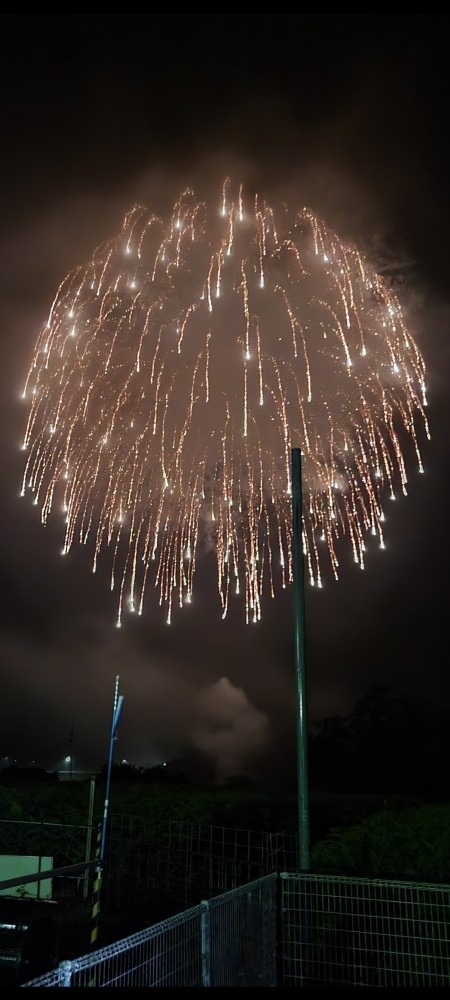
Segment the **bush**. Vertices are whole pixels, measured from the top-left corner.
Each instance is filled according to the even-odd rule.
[[[362,822],[345,829],[333,828],[325,839],[316,844],[312,852],[312,867],[319,872],[422,881],[450,882],[450,839],[448,835],[450,820],[450,805],[438,804],[388,812],[384,810],[374,813]]]

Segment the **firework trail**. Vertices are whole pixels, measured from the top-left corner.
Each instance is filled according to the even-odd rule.
[[[310,583],[320,587],[326,562],[337,579],[340,538],[346,537],[356,562],[364,569],[366,537],[374,534],[383,547],[383,501],[406,489],[405,445],[415,456],[422,472],[417,425],[427,428],[424,361],[405,323],[399,300],[354,247],[343,244],[311,210],[274,209],[257,196],[249,200],[226,180],[218,204],[200,203],[189,189],[180,196],[169,218],[161,219],[138,204],[126,216],[121,234],[96,250],[88,264],[74,270],[62,282],[38,341],[23,396],[32,401],[23,446],[28,452],[21,494],[30,488],[45,524],[54,505],[66,514],[65,554],[75,541],[92,546],[94,571],[105,547],[111,554],[111,587],[118,591],[118,625],[125,607],[141,613],[148,582],[156,585],[170,623],[173,606],[191,602],[197,558],[206,547],[214,546],[223,618],[232,594],[242,594],[247,622],[260,619],[263,591],[273,595],[291,580],[291,446],[301,447],[303,455],[303,544]]]

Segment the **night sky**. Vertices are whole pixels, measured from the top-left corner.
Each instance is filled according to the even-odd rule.
[[[116,234],[134,201],[171,205],[186,184],[220,186],[227,173],[270,197],[272,190],[323,215],[343,238],[353,240],[382,267],[392,263],[402,303],[427,364],[431,442],[423,447],[424,477],[411,470],[408,496],[388,508],[385,551],[371,551],[365,575],[355,567],[350,550],[338,584],[328,581],[323,591],[307,590],[307,660],[310,719],[313,725],[330,715],[348,712],[371,683],[386,683],[399,693],[414,694],[434,707],[450,707],[447,638],[449,484],[447,450],[450,292],[448,283],[449,179],[448,122],[450,18],[439,16],[315,16],[33,17],[2,17],[1,102],[1,453],[0,754],[59,768],[72,732],[75,767],[93,767],[105,760],[114,678],[118,673],[125,703],[116,756],[151,765],[194,749],[207,750],[220,774],[282,772],[292,751],[295,722],[292,591],[263,604],[263,621],[245,627],[241,604],[222,623],[212,561],[206,555],[196,577],[195,601],[167,628],[155,598],[141,619],[127,618],[120,633],[114,628],[116,604],[102,566],[94,577],[88,552],[76,547],[65,561],[60,556],[63,527],[56,517],[44,530],[37,509],[19,496],[24,457],[20,450],[27,410],[20,397],[36,339],[60,281],[71,268],[87,259],[96,245]]]

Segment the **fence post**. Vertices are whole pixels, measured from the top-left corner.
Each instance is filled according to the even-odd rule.
[[[208,901],[201,901],[201,950],[202,972],[202,987],[211,987],[211,947],[210,924],[210,909]]]
[[[65,960],[60,962],[58,967],[61,972],[62,981],[60,985],[63,987],[71,987],[72,967],[73,962],[69,960]]]

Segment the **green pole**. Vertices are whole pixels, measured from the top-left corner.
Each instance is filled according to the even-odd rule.
[[[310,838],[308,770],[308,729],[306,687],[305,646],[305,609],[302,522],[302,481],[301,452],[299,448],[292,448],[292,476],[293,522],[292,548],[294,594],[294,616],[295,658],[297,701],[297,785],[298,807],[298,847],[300,871],[310,871]]]

